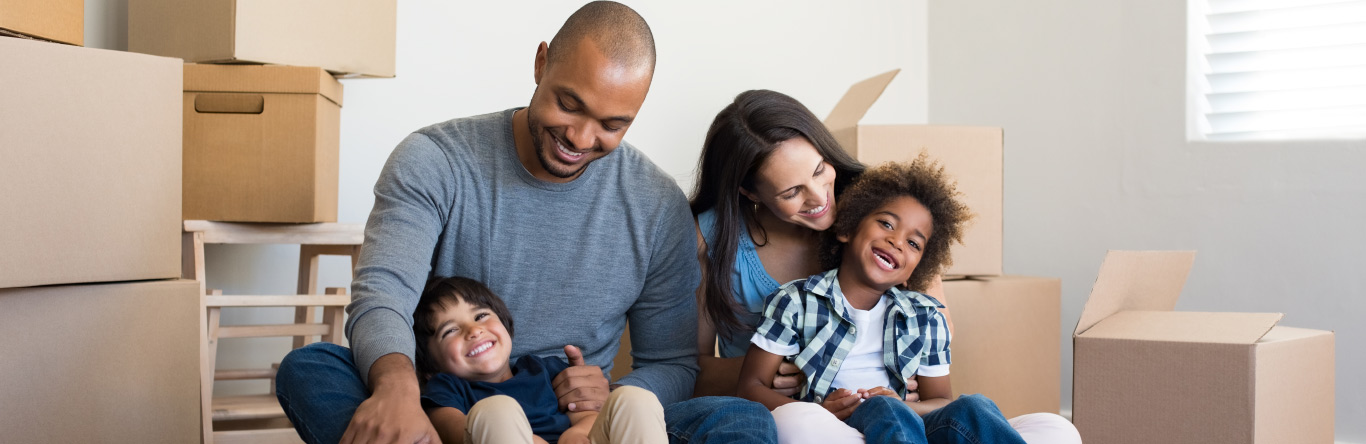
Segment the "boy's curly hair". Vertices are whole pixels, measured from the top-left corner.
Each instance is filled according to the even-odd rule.
[[[932,217],[932,233],[926,244],[919,263],[905,284],[908,289],[920,291],[926,289],[933,278],[951,265],[950,243],[961,243],[964,230],[973,216],[968,207],[961,202],[961,194],[956,188],[956,184],[945,172],[943,167],[922,151],[915,160],[908,163],[891,162],[868,169],[845,191],[838,197],[836,220],[822,238],[819,260],[823,269],[833,269],[841,266],[844,244],[836,240],[838,235],[852,236],[862,220],[872,212],[898,197],[908,196],[914,198],[928,209]]]

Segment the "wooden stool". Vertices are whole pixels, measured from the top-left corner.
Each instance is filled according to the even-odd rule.
[[[318,294],[318,262],[321,255],[350,256],[353,271],[358,260],[364,225],[331,223],[297,224],[227,223],[190,220],[184,222],[182,275],[186,278],[199,281],[201,288],[201,408],[204,444],[248,442],[257,443],[297,443],[301,441],[292,427],[246,430],[214,431],[214,421],[254,422],[264,424],[288,423],[274,393],[274,378],[277,364],[268,369],[215,370],[217,346],[219,338],[294,336],[293,349],[318,340],[341,344],[344,338],[344,308],[351,300],[344,289],[327,289],[326,294]],[[216,290],[211,291],[206,288],[204,244],[296,244],[300,246],[298,295],[268,295],[226,296]],[[221,310],[226,307],[296,307],[295,322],[291,324],[226,326],[220,325]],[[271,394],[213,398],[214,380],[240,380],[244,379],[267,379],[271,381]],[[321,322],[313,322],[319,308],[323,313]]]

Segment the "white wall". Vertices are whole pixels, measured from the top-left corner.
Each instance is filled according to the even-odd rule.
[[[1361,229],[1366,217],[1366,141],[1327,143],[1190,143],[1185,141],[1186,0],[1125,1],[1057,0],[1022,2],[1007,0],[962,0],[929,4],[929,116],[932,123],[1002,125],[1006,133],[1005,266],[1006,272],[1063,278],[1063,404],[1071,404],[1071,343],[1069,339],[1106,249],[1194,249],[1200,252],[1177,309],[1191,311],[1281,312],[1283,325],[1336,331],[1336,424],[1338,440],[1366,442],[1366,382],[1359,375],[1366,374],[1366,326],[1361,321],[1366,305],[1366,230]],[[1181,375],[1151,375],[1155,385]]]
[[[834,3],[812,0],[781,2],[708,0],[688,2],[627,1],[652,24],[660,56],[652,90],[627,138],[677,179],[685,191],[690,191],[701,142],[713,115],[744,89],[763,88],[786,92],[807,104],[819,116],[825,116],[850,84],[896,67],[905,70],[865,121],[876,123],[924,122],[926,114],[925,1],[865,0]],[[533,90],[532,69],[536,45],[549,39],[580,2],[548,1],[462,2],[444,0],[399,0],[396,79],[346,79],[342,122],[339,221],[363,224],[373,203],[371,191],[381,166],[395,145],[411,131],[443,120],[526,105]],[[234,294],[269,294],[293,291],[298,252],[285,247],[210,247],[207,252],[209,285]],[[126,0],[87,0],[87,46],[120,49],[126,48]],[[219,368],[258,367],[277,360],[289,348],[286,340],[224,340],[219,357]],[[225,313],[225,322],[290,322],[291,316],[285,309]],[[346,260],[324,262],[322,278],[324,286],[346,286]],[[219,383],[219,393],[265,390],[258,383]]]

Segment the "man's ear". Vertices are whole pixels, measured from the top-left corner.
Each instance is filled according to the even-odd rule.
[[[539,85],[542,79],[548,60],[548,43],[543,41],[539,45],[536,54],[534,64],[534,80],[537,85]]]

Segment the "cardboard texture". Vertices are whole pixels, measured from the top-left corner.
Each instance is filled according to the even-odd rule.
[[[1086,442],[1121,443],[1332,443],[1334,430],[1334,336],[1333,332],[1277,326],[1281,314],[1247,313],[1201,313],[1172,311],[1194,259],[1194,252],[1110,251],[1106,258],[1074,334],[1074,380],[1073,421]]]
[[[1061,383],[1061,321],[1060,316],[1061,282],[1055,278],[1016,276],[1001,276],[943,281],[943,287],[946,301],[953,323],[951,380],[954,396],[979,393],[991,398],[1008,418],[1030,413],[1045,412],[1058,413],[1060,409]]]
[[[391,77],[395,76],[396,0],[129,0],[128,10],[129,30],[128,46],[130,51],[181,58],[187,62],[206,63],[257,63],[320,67],[336,74],[375,77]]]
[[[241,222],[335,222],[337,218],[340,121],[342,85],[321,69],[279,66],[186,64],[185,69],[183,102],[184,124],[184,218]]]
[[[182,63],[174,59],[0,37],[0,59],[25,63],[0,63],[0,159],[0,249],[0,288],[58,284],[171,278],[180,277],[181,189],[181,117],[180,106]]]
[[[0,0],[0,36],[11,34],[19,36],[60,42],[79,46],[83,45],[84,23],[84,0]]]
[[[198,372],[199,284],[195,281],[175,280],[112,284],[59,286],[0,290],[0,364],[0,426],[6,443],[193,443],[199,441]]]
[[[952,252],[954,263],[945,274],[951,276],[993,276],[1002,274],[1003,216],[1003,132],[1000,128],[928,125],[863,125],[858,123],[900,70],[895,70],[854,84],[837,104],[825,122],[843,148],[860,161],[870,166],[890,161],[910,161],[923,150],[941,163],[956,181],[966,203],[976,216],[964,234],[963,244],[954,246]]]

